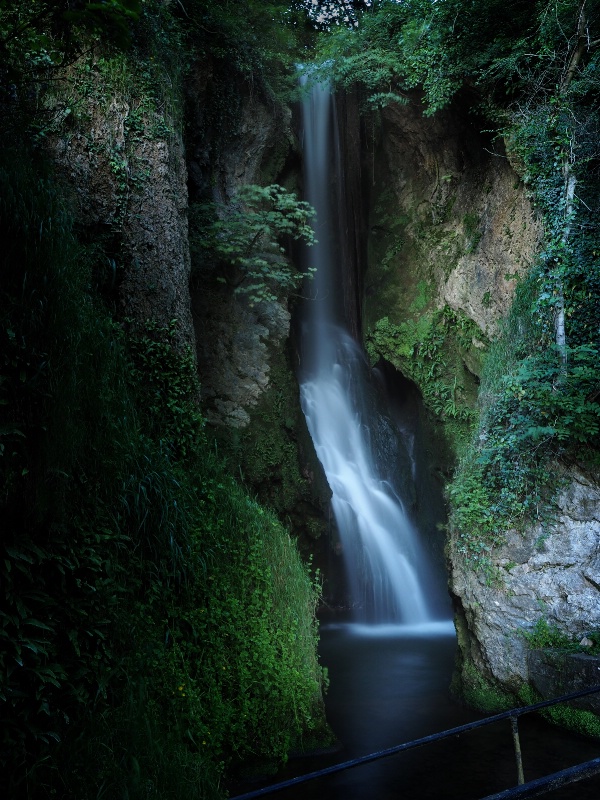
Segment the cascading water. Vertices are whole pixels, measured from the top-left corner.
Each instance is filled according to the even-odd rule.
[[[423,589],[429,566],[402,503],[389,483],[378,471],[370,435],[369,402],[366,396],[365,377],[368,371],[362,351],[344,328],[340,306],[340,267],[335,258],[340,232],[344,230],[342,173],[334,120],[334,107],[328,87],[315,86],[303,106],[305,177],[305,197],[317,210],[317,243],[311,262],[317,269],[303,321],[302,338],[301,404],[314,445],[332,491],[332,505],[343,548],[353,600],[362,621],[423,625],[434,618]]]

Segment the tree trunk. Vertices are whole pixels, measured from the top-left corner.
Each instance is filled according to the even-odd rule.
[[[570,234],[574,209],[574,199],[577,180],[571,169],[569,154],[565,153],[563,157],[563,168],[565,201],[564,224],[561,240],[563,245],[563,252],[566,251]],[[565,328],[565,315],[564,286],[562,277],[557,276],[556,290],[557,294],[557,302],[555,308],[555,340],[564,364],[567,360],[567,346]]]
[[[586,0],[582,0],[579,7],[576,37],[568,56],[559,90],[559,98],[564,99],[581,60],[590,46],[587,28],[587,18],[585,12]],[[563,246],[563,252],[566,252],[571,230],[575,208],[574,199],[577,180],[571,168],[570,148],[564,147],[562,154],[562,173],[564,181],[564,197],[565,201],[564,220],[561,242]],[[567,361],[567,345],[565,327],[565,317],[564,284],[561,276],[557,275],[556,286],[557,302],[555,308],[555,340],[564,365]]]

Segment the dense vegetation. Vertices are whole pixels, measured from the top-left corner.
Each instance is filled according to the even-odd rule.
[[[178,324],[122,318],[113,288],[123,264],[118,245],[133,180],[121,149],[106,153],[117,187],[117,207],[109,231],[89,232],[73,215],[72,206],[46,155],[44,141],[55,134],[58,116],[73,126],[85,124],[86,102],[100,108],[116,85],[134,101],[125,136],[170,137],[182,120],[181,82],[197,59],[227,64],[231,82],[257,80],[263,70],[275,85],[283,69],[274,68],[281,32],[278,22],[286,4],[245,3],[247,15],[238,16],[239,3],[190,2],[175,4],[126,0],[105,3],[37,2],[0,4],[2,158],[0,165],[1,282],[0,431],[1,596],[0,607],[0,760],[4,788],[11,797],[221,797],[223,778],[249,766],[271,769],[291,752],[323,740],[322,673],[316,659],[315,608],[319,591],[282,523],[258,504],[228,475],[205,436],[194,356],[178,337]],[[291,199],[272,186],[283,219]],[[214,100],[212,125],[219,125],[219,106]],[[278,249],[273,258],[283,272],[285,266]],[[261,268],[257,253],[248,268]],[[290,210],[309,213],[296,202]],[[94,54],[94,72],[86,59]]]

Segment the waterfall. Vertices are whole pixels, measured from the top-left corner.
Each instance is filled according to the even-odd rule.
[[[338,263],[339,242],[346,229],[344,218],[343,173],[336,130],[333,99],[327,87],[316,85],[303,103],[303,134],[305,197],[317,210],[316,237],[319,243],[311,249],[311,265],[317,268],[315,279],[308,287],[311,297],[305,304],[302,326],[300,388],[301,404],[314,445],[332,492],[332,507],[340,537],[353,601],[361,621],[422,626],[434,617],[423,588],[427,585],[428,564],[414,528],[396,491],[382,473],[375,456],[371,432],[374,426],[373,407],[367,388],[369,369],[362,351],[345,329],[341,300],[342,272],[344,265]]]

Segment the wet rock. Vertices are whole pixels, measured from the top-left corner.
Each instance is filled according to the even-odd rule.
[[[551,649],[537,649],[528,653],[527,662],[530,682],[544,699],[548,699],[600,686],[600,657],[586,654],[574,653]],[[594,693],[586,697],[570,701],[570,705],[600,713],[600,693]]]

